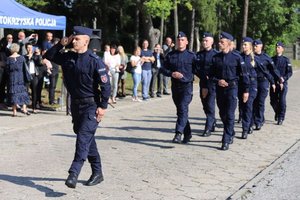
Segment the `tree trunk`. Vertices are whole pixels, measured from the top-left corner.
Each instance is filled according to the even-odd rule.
[[[190,36],[189,49],[191,51],[193,51],[194,37],[195,21],[195,10],[193,7],[191,17],[191,32]]]
[[[199,27],[195,27],[195,34],[196,48],[196,52],[200,51],[201,43],[200,44],[199,31]]]
[[[174,34],[176,38],[177,36],[179,31],[177,30],[179,29],[178,26],[178,17],[177,4],[177,0],[174,0]]]
[[[243,25],[242,34],[242,38],[246,36],[247,34],[248,17],[248,16],[249,0],[244,0],[244,14],[243,18],[244,16]],[[241,45],[240,49],[242,49],[242,42]]]
[[[163,38],[164,28],[164,12],[161,18],[160,29],[160,39],[159,43],[162,47],[163,42]]]
[[[136,8],[135,17],[135,33],[134,38],[135,42],[135,46],[139,46],[139,26],[140,20],[139,16],[140,12],[140,0],[137,0]]]

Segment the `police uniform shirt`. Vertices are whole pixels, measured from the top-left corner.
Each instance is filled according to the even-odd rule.
[[[218,83],[219,80],[223,79],[230,84],[233,83],[233,84],[237,84],[240,76],[242,78],[243,92],[248,92],[249,90],[249,77],[247,73],[247,69],[244,62],[243,58],[238,54],[232,51],[231,51],[227,53],[220,52],[216,54],[213,58],[212,65],[210,73],[210,78],[211,78],[213,82]]]
[[[207,88],[208,79],[207,78],[209,75],[210,69],[212,65],[212,57],[218,53],[215,49],[210,49],[209,51],[205,50],[203,50],[201,51],[196,54],[197,61],[195,74],[200,78],[200,86],[206,88]]]
[[[52,61],[62,66],[64,81],[68,91],[70,94],[72,99],[81,99],[85,98],[94,97],[98,107],[107,108],[109,96],[110,96],[111,89],[108,75],[106,71],[105,65],[99,57],[89,50],[82,54],[70,51],[61,54],[60,50],[64,47],[59,42],[45,53],[44,58]],[[98,88],[100,83],[101,93]],[[101,100],[99,98],[101,94]]]
[[[279,81],[280,77],[280,73],[279,72],[275,66],[273,61],[271,57],[265,53],[264,52],[260,54],[255,54],[259,59],[261,63],[261,65],[263,65],[268,72],[268,73],[272,75],[273,79],[273,81]],[[258,73],[258,79],[262,79],[264,75],[260,73]],[[266,77],[269,81],[271,83],[270,78]]]
[[[153,55],[151,50],[147,49],[148,50],[142,50],[141,52],[141,56],[139,57],[152,57]],[[152,66],[152,63],[150,62],[144,62],[142,66],[142,70],[151,70]]]
[[[272,57],[272,59],[279,72],[281,77],[283,77],[285,83],[290,77],[291,77],[293,72],[292,71],[292,66],[288,58],[282,55],[280,56],[276,56]]]
[[[193,81],[193,72],[196,65],[196,57],[194,53],[186,49],[187,50],[181,51],[175,50],[167,54],[165,60],[164,65],[162,69],[163,74],[171,77],[173,72],[177,71],[183,74],[183,77],[180,79],[174,79],[172,76],[172,82],[177,82],[188,83]]]

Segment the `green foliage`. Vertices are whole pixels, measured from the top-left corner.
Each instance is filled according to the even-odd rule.
[[[147,11],[151,16],[158,17],[166,19],[170,16],[170,12],[172,8],[173,10],[173,2],[170,0],[149,0],[144,3],[145,6]]]
[[[38,10],[40,11],[43,7],[48,5],[50,3],[46,0],[15,0],[18,2],[24,5],[33,9]]]

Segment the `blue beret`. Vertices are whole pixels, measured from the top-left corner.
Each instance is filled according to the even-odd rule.
[[[246,42],[248,42],[253,43],[253,39],[249,37],[243,37],[243,43]]]
[[[86,35],[90,37],[91,37],[91,36],[93,32],[93,30],[89,28],[80,26],[74,26],[73,29],[73,35]]]
[[[187,37],[185,33],[181,31],[178,33],[178,34],[177,38],[186,37]]]
[[[226,32],[222,32],[220,35],[220,39],[224,39],[223,38],[233,41],[234,39],[232,35]]]
[[[283,43],[280,41],[279,40],[276,44],[276,48],[278,46],[285,47]]]
[[[253,41],[253,45],[256,45],[263,44],[261,40],[259,39],[257,39]]]
[[[214,38],[213,37],[213,35],[209,32],[204,32],[203,34],[203,38],[210,37]]]

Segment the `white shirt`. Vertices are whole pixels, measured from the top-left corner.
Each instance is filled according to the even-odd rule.
[[[34,74],[35,72],[35,65],[34,61],[31,60],[29,63],[29,72],[30,74]]]
[[[137,64],[135,68],[134,66],[134,73],[142,74],[140,73],[142,73],[141,60],[140,62],[141,58],[142,57],[133,55],[130,57],[130,61],[135,61]]]

